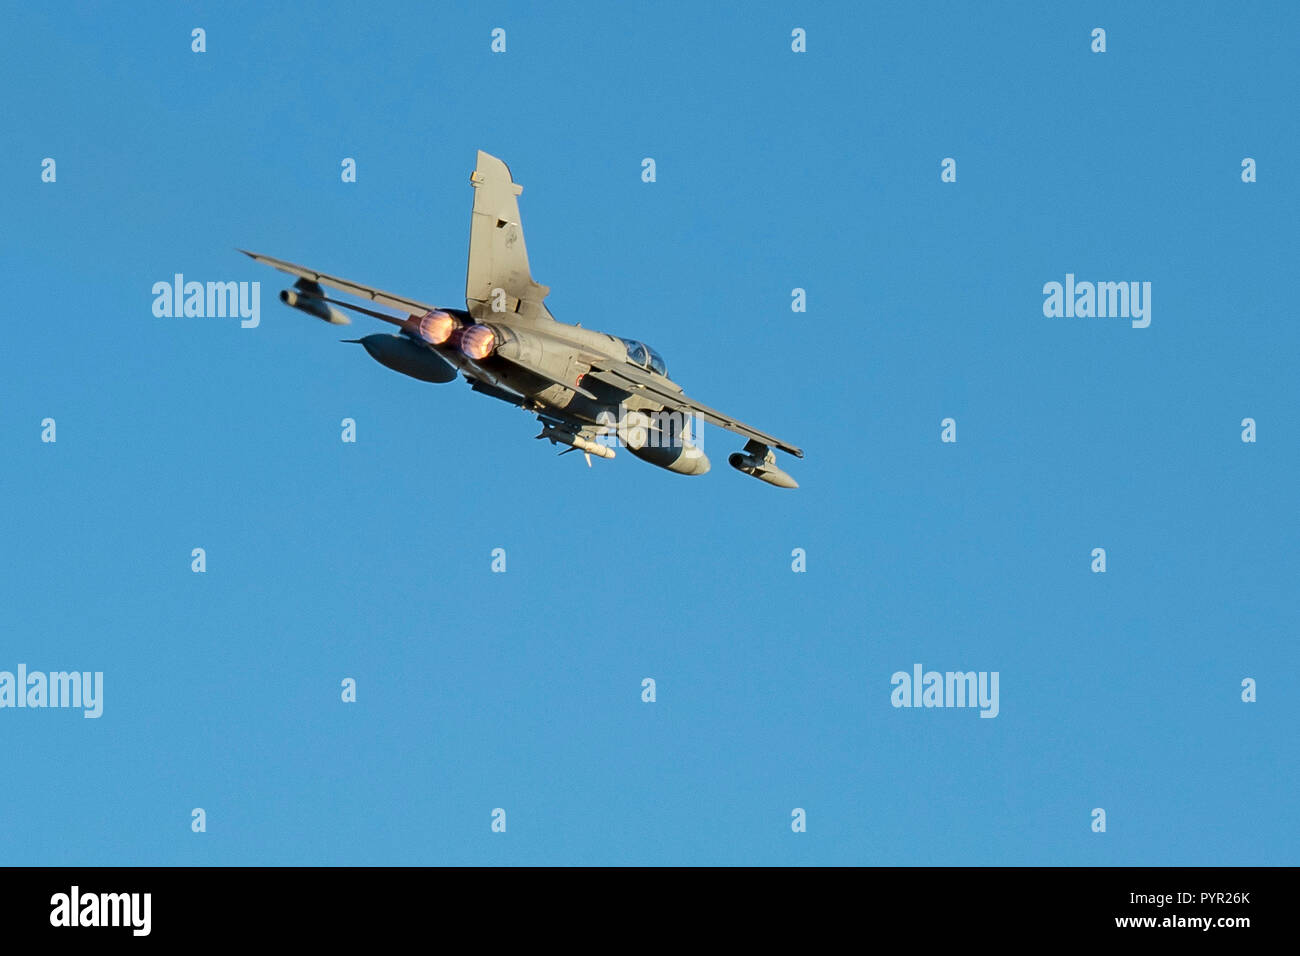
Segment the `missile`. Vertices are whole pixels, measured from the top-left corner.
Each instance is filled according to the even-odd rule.
[[[358,340],[343,340],[352,343],[361,344],[372,358],[389,368],[419,380],[434,383],[445,383],[457,379],[457,369],[432,350],[405,337],[380,333],[375,333]]]
[[[616,456],[613,449],[582,437],[580,436],[573,436],[571,443],[574,448],[589,454],[593,454],[606,459],[612,459]]]
[[[318,283],[305,279],[299,279],[291,290],[282,290],[279,295],[280,301],[291,307],[335,325],[350,325],[351,321],[345,314],[331,307],[323,301],[324,291]]]
[[[564,444],[588,454],[592,454],[607,459],[613,459],[616,453],[613,449],[579,435],[559,429],[543,423],[542,433],[534,437],[538,439],[548,438],[552,443]]]
[[[799,487],[793,478],[775,464],[775,454],[769,450],[761,457],[757,454],[734,453],[729,456],[728,463],[735,469],[778,487],[793,489]]]

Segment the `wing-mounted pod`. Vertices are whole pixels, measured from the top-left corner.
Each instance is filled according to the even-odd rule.
[[[751,439],[746,445],[744,451],[731,454],[727,462],[735,469],[778,487],[789,488],[798,488],[798,484],[793,478],[775,464],[775,453],[766,445]]]
[[[324,290],[318,282],[301,277],[291,289],[280,291],[279,298],[284,304],[335,325],[351,325],[351,320],[344,314],[326,303]]]
[[[631,409],[618,424],[618,435],[631,454],[642,460],[677,474],[696,476],[708,473],[712,464],[701,448],[696,445],[691,434],[690,418],[679,412],[664,411],[650,414]]]

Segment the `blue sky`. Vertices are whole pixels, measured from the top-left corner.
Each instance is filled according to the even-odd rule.
[[[465,4],[462,9],[233,3],[12,11],[4,34],[6,149],[0,152],[7,326],[0,390],[0,669],[104,671],[104,714],[0,709],[0,861],[17,864],[1295,864],[1297,856],[1297,403],[1295,9],[1254,3],[1137,11],[1128,4],[682,5]],[[785,493],[723,466],[740,441],[706,429],[712,474],[684,479],[622,456],[589,469],[538,441],[533,419],[456,384],[430,386],[384,370],[336,330],[278,306],[279,275],[235,253],[247,247],[424,300],[462,306],[474,154],[501,155],[518,181],[531,264],[556,317],[651,342],[692,396],[806,448],[788,467],[803,487]],[[925,668],[1000,672],[1000,711],[892,708],[890,675]],[[180,272],[194,280],[262,282],[262,320],[154,317],[150,287]],[[1152,282],[1152,322],[1043,316],[1043,283],[1081,279]],[[507,53],[488,51],[493,27],[507,29]],[[790,52],[792,28],[807,29],[807,54]],[[940,183],[942,158],[957,159],[957,183]],[[792,288],[807,289],[808,313],[791,313]],[[207,53],[190,52],[191,28],[207,30]],[[342,418],[357,420],[357,444],[340,442]],[[357,183],[340,182],[342,158],[357,159]],[[1241,182],[1242,157],[1258,161],[1258,182]],[[939,442],[944,417],[957,420],[957,443]],[[1089,571],[1094,547],[1107,549],[1107,573]],[[207,573],[190,572],[193,547],[206,548]],[[1092,808],[1106,808],[1107,833],[1090,831]],[[1258,442],[1240,441],[1242,418],[1257,420]],[[357,703],[340,701],[342,678],[357,680]],[[207,833],[190,832],[192,808],[207,811]],[[1245,677],[1258,680],[1258,702],[1239,700]],[[43,418],[57,420],[57,443],[40,442]],[[57,182],[41,183],[42,158],[57,160]],[[1107,29],[1107,53],[1089,51],[1096,26]],[[495,547],[507,549],[507,573],[490,572]],[[656,159],[657,182],[640,181],[642,158]],[[641,702],[642,678],[657,680],[657,702]],[[507,833],[490,832],[495,807],[507,810]],[[792,549],[806,549],[807,573],[791,572]]]

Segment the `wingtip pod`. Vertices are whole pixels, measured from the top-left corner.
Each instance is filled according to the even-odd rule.
[[[792,489],[799,488],[798,483],[787,473],[774,464],[775,456],[768,450],[765,455],[743,453],[739,452],[731,454],[728,459],[729,465],[737,470],[777,487]]]
[[[778,468],[773,468],[765,475],[758,476],[763,480],[778,487],[793,489],[799,488],[798,482],[789,474]]]
[[[324,302],[324,291],[317,283],[304,279],[299,279],[292,289],[282,290],[279,295],[280,301],[290,307],[323,320],[330,324],[342,326],[350,325],[351,321],[348,316]]]

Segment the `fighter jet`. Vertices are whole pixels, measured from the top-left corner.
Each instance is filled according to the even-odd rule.
[[[711,465],[692,432],[700,419],[747,439],[744,449],[728,456],[731,467],[778,487],[798,488],[796,481],[777,465],[774,448],[802,458],[804,451],[689,398],[669,377],[663,357],[647,344],[557,321],[543,302],[551,290],[535,281],[530,272],[517,200],[522,190],[501,160],[479,150],[471,182],[473,193],[465,309],[432,305],[264,255],[238,250],[254,259],[298,278],[293,287],[279,293],[284,304],[334,325],[351,324],[340,307],[396,326],[396,334],[378,333],[351,340],[386,367],[427,383],[449,383],[462,375],[473,390],[535,413],[542,426],[537,438],[584,453],[589,467],[593,456],[612,459],[618,444],[640,459],[680,475],[703,475]],[[328,296],[326,287],[397,313],[393,314]]]

